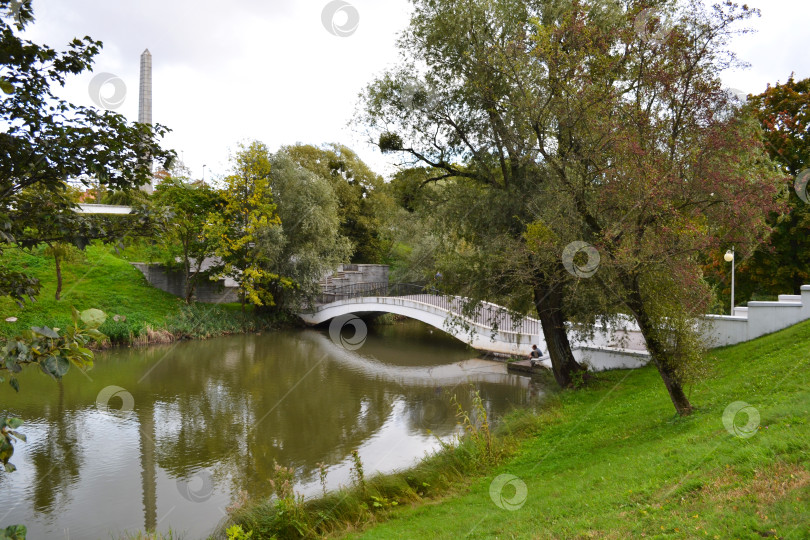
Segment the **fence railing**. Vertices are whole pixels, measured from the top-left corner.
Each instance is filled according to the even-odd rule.
[[[404,296],[416,294],[438,294],[435,288],[424,285],[399,283],[391,284],[387,282],[365,282],[330,288],[323,290],[317,299],[317,304],[325,304],[340,300],[362,297],[373,296]]]
[[[447,311],[463,319],[467,319],[483,326],[516,333],[538,335],[542,332],[540,321],[522,316],[497,305],[485,302],[469,302],[462,298],[446,294],[427,284],[373,282],[346,285],[325,290],[318,297],[316,303],[321,305],[343,300],[364,297],[411,297],[415,300]]]

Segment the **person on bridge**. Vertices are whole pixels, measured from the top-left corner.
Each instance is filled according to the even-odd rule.
[[[531,367],[535,367],[539,363],[539,359],[542,355],[542,350],[538,349],[537,345],[532,345],[532,350],[529,356],[530,363]]]

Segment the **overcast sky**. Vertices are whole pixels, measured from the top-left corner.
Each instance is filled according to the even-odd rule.
[[[363,135],[346,126],[356,111],[358,93],[376,76],[397,62],[396,37],[408,23],[409,5],[407,0],[232,0],[228,2],[205,0],[33,0],[36,21],[26,34],[32,39],[61,49],[74,37],[88,35],[104,43],[103,51],[96,59],[95,72],[71,79],[63,95],[75,104],[94,105],[89,88],[94,77],[105,72],[124,82],[102,86],[101,94],[104,99],[124,98],[115,110],[137,121],[139,65],[140,54],[148,47],[153,57],[153,121],[172,128],[165,145],[176,150],[197,179],[207,164],[205,178],[228,172],[228,155],[241,140],[259,139],[274,151],[282,144],[340,142],[353,148],[377,172],[388,175],[394,170],[389,160],[367,144]],[[758,31],[736,40],[731,48],[752,67],[724,74],[725,85],[749,93],[761,93],[768,83],[784,82],[793,71],[798,79],[810,77],[809,0],[755,0],[747,4],[760,9],[763,16],[751,23]]]

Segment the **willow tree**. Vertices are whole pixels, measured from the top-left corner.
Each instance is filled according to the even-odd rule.
[[[759,125],[747,109],[721,86],[720,73],[738,62],[726,46],[740,24],[757,13],[729,2],[707,10],[699,1],[681,2],[629,2],[625,7],[575,1],[538,22],[531,36],[535,61],[546,66],[547,105],[555,122],[537,131],[554,190],[573,211],[584,239],[600,252],[600,266],[593,276],[613,298],[615,306],[635,319],[678,414],[690,414],[692,407],[684,392],[684,385],[705,344],[698,321],[713,298],[702,274],[701,262],[705,254],[735,245],[750,250],[768,235],[767,214],[776,208],[781,177],[763,149]]]
[[[546,97],[539,85],[544,69],[530,58],[526,36],[540,7],[521,1],[486,2],[416,1],[410,25],[399,43],[404,62],[372,83],[364,93],[364,114],[362,118],[383,151],[399,153],[409,164],[426,166],[437,173],[427,182],[443,182],[454,194],[449,203],[465,202],[460,206],[453,204],[441,222],[447,240],[456,246],[445,244],[441,249],[461,255],[449,265],[458,269],[456,282],[466,284],[463,293],[479,299],[508,296],[510,289],[523,298],[527,292],[539,317],[557,381],[564,386],[571,385],[573,374],[585,369],[574,359],[566,330],[563,293],[569,277],[560,259],[552,269],[531,266],[529,258],[510,259],[502,248],[522,245],[526,223],[532,222],[538,209],[532,196],[543,191],[546,174],[540,156],[532,106]],[[527,275],[522,270],[531,267],[537,270]]]
[[[503,244],[511,247],[502,260],[516,266],[521,251],[524,262],[510,280],[531,286],[560,381],[565,310],[583,310],[599,317],[632,317],[638,324],[678,413],[687,414],[693,409],[684,392],[686,376],[705,345],[696,324],[710,297],[698,262],[706,251],[732,245],[755,246],[768,233],[763,219],[774,206],[779,177],[762,148],[758,123],[722,88],[718,73],[736,62],[725,46],[738,24],[756,13],[728,2],[708,10],[699,2],[637,1],[616,2],[555,0],[450,2],[417,0],[412,23],[401,44],[413,62],[375,82],[366,93],[367,121],[380,132],[380,147],[401,152],[446,172],[443,176],[479,185],[479,193],[468,200],[488,242],[502,237],[500,245],[483,246],[488,253],[504,254]],[[479,259],[479,269],[487,265],[486,257]]]
[[[279,277],[266,284],[272,292],[277,308],[292,313],[299,313],[301,309],[309,306],[320,292],[320,280],[325,275],[350,259],[352,252],[351,241],[341,233],[340,226],[339,200],[327,179],[299,165],[284,150],[270,156],[270,186],[276,202],[280,225],[269,230],[257,243],[257,249],[264,254],[263,263],[265,270]]]
[[[333,143],[319,147],[301,144],[282,147],[281,151],[301,166],[328,181],[338,200],[339,230],[340,236],[350,239],[352,250],[351,263],[384,263],[389,254],[390,240],[385,232],[384,221],[393,209],[393,203],[387,195],[383,178],[370,169],[350,148],[340,144]]]

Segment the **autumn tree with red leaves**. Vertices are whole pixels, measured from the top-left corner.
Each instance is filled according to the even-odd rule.
[[[771,213],[767,222],[774,230],[768,242],[760,247],[738,267],[737,298],[744,300],[750,298],[753,293],[770,296],[787,293],[800,294],[800,286],[810,283],[810,201],[806,184],[795,186],[797,177],[805,170],[810,169],[810,79],[796,81],[792,75],[786,83],[768,87],[763,93],[750,98],[749,105],[762,125],[765,147],[784,175],[782,188],[788,206],[785,211]],[[728,270],[725,266],[714,261],[715,275]]]

